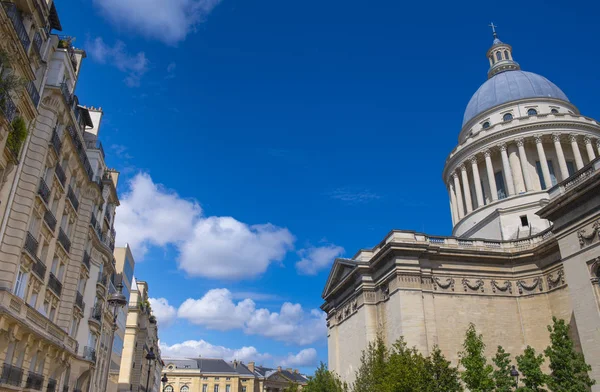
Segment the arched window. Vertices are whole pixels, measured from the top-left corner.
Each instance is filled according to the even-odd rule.
[[[165,387],[164,392],[173,392],[174,390],[172,386],[170,385],[169,385]]]
[[[185,385],[181,387],[180,392],[189,392],[189,387],[186,385]]]
[[[536,116],[538,114],[536,110],[532,108],[527,111],[528,116]]]
[[[509,60],[509,55],[508,51],[505,50],[504,53],[505,60]]]
[[[490,127],[490,123],[491,122],[487,121],[483,123],[482,126],[483,129],[486,129]]]
[[[556,114],[560,113],[559,112],[557,109],[553,108],[552,110],[551,108],[551,113]]]
[[[503,117],[503,121],[507,122],[512,120],[513,118],[512,114],[510,113],[505,113]]]
[[[497,61],[501,61],[502,59],[502,54],[499,50],[497,53],[496,51],[496,57]]]

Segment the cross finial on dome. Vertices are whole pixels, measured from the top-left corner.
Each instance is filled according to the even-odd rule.
[[[492,21],[491,24],[488,26],[492,28],[493,36],[494,38],[498,38],[497,34],[496,29],[498,26],[496,26]]]

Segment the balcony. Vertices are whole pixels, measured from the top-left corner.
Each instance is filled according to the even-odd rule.
[[[86,267],[88,270],[89,272],[90,268],[90,256],[88,252],[86,251],[84,251],[84,253],[83,257],[82,262]]]
[[[51,144],[53,147],[57,155],[57,156],[61,154],[60,153],[62,147],[62,143],[55,128],[53,131],[51,139]]]
[[[43,42],[41,35],[38,30],[38,32],[35,33],[33,40],[33,46],[37,53],[40,57],[41,59],[41,54]]]
[[[10,123],[15,119],[17,112],[17,108],[11,98],[9,94],[5,93],[0,96],[0,109],[3,113],[7,121]],[[17,151],[16,155],[19,153]]]
[[[83,300],[83,295],[79,292],[77,292],[76,295],[75,305],[78,306],[81,311],[83,311],[85,307],[85,304]]]
[[[9,364],[3,364],[2,374],[0,377],[0,384],[6,384],[18,387],[21,387],[21,385],[23,374],[23,369]]]
[[[107,287],[108,281],[108,275],[103,274],[103,272],[99,272],[98,275],[97,284],[99,284],[105,287]]]
[[[73,207],[75,211],[78,211],[79,203],[79,202],[71,186],[69,184],[67,195],[67,197]]]
[[[57,221],[55,217],[51,211],[49,210],[47,210],[44,215],[44,221],[48,226],[52,232],[54,232],[57,224]]]
[[[85,148],[81,140],[78,132],[74,126],[68,126],[67,128],[69,135],[70,135],[78,155],[80,159],[85,170],[89,180],[92,181],[93,179],[93,170],[89,161],[86,153]]]
[[[75,53],[75,50],[72,44],[72,39],[71,37],[63,36],[59,36],[60,42],[59,40],[58,48],[67,50],[67,52],[70,58],[72,66],[74,71],[77,72],[77,61]]]
[[[58,242],[60,243],[67,253],[71,252],[70,251],[71,242],[68,237],[64,232],[62,228],[59,229]]]
[[[47,185],[44,179],[45,178],[40,178],[40,181],[38,189],[38,193],[47,205],[48,203],[49,205],[50,197],[50,190]]]
[[[40,100],[40,96],[38,90],[35,85],[33,81],[29,81],[26,85],[26,89],[35,107],[37,108]]]
[[[41,391],[42,389],[44,379],[43,375],[29,371],[25,386],[26,389],[31,389]]]
[[[60,164],[57,164],[55,168],[55,174],[57,178],[62,186],[64,188],[66,184],[66,175],[63,169]]]
[[[67,84],[65,83],[61,83],[60,87],[63,97],[65,101],[66,106],[70,106],[72,100],[72,96],[71,92],[70,92]]]
[[[102,320],[102,308],[100,305],[96,304],[91,310],[90,316],[90,320],[96,321],[97,323],[101,324]]]
[[[49,288],[59,297],[61,296],[62,290],[62,284],[55,275],[51,272],[49,276],[48,287]]]
[[[98,150],[104,159],[105,159],[105,153],[101,142],[97,140],[88,140],[87,142],[86,140],[86,145],[87,149],[94,150]]]
[[[47,268],[43,262],[36,257],[36,259],[31,268],[32,272],[36,274],[42,281],[45,279],[45,275]]]
[[[57,380],[51,379],[48,380],[47,388],[47,392],[56,392],[57,390]]]
[[[18,10],[15,4],[3,1],[2,0],[2,4],[7,14],[11,21],[15,31],[24,49],[26,54],[31,43],[30,39],[28,35],[25,27],[22,21]]]
[[[96,352],[94,348],[87,346],[85,346],[84,349],[83,354],[83,358],[89,361],[95,362],[96,360]]]

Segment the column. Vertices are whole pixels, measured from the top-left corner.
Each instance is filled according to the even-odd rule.
[[[448,187],[450,196],[451,206],[451,213],[453,221],[453,224],[456,224],[459,220],[458,216],[457,215],[457,203],[455,194],[454,189],[454,187],[451,180],[448,183]]]
[[[460,168],[461,172],[462,184],[462,188],[464,192],[464,196],[466,207],[466,214],[467,214],[471,213],[473,209],[472,206],[472,202],[470,188],[469,184],[467,171],[465,165],[463,164]]]
[[[477,158],[476,156],[470,157],[472,169],[474,182],[475,191],[477,200],[477,208],[484,206],[483,194],[481,181],[479,173]]]
[[[522,174],[526,189],[528,192],[533,190],[533,185],[530,178],[528,168],[529,166],[524,145],[524,139],[520,138],[516,140],[518,150],[520,163],[521,163]]]
[[[498,200],[498,195],[497,188],[495,180],[495,175],[493,165],[491,159],[491,154],[490,150],[486,150],[484,153],[487,172],[488,179],[490,190],[492,201]]]
[[[600,140],[599,138],[596,142],[596,146],[598,153],[599,156],[600,154]]]
[[[503,169],[508,195],[511,196],[515,194],[515,189],[514,182],[509,161],[507,153],[507,149],[506,144],[500,144],[499,147],[501,154]]]
[[[568,169],[567,166],[560,140],[560,134],[557,133],[552,135],[552,137],[554,144],[559,163],[561,174],[561,180],[563,181],[569,177]]]
[[[459,219],[462,219],[464,216],[463,200],[458,175],[455,171],[452,175],[454,181],[454,185],[457,202],[457,208]]]
[[[570,137],[571,144],[573,151],[574,156],[577,169],[578,170],[582,169],[584,165],[577,141],[577,136],[573,134]]]
[[[585,144],[588,156],[590,162],[596,158],[596,154],[595,153],[592,145],[592,141],[590,137],[589,136],[585,136],[587,137],[584,137],[584,144]]]
[[[542,142],[542,135],[534,135],[537,150],[540,163],[542,170],[543,178],[547,189],[552,186],[552,181],[551,179],[546,157]]]
[[[526,188],[524,182],[520,160],[518,153],[518,146],[510,144],[507,148],[509,163],[512,170],[512,174],[514,183],[515,191],[516,194],[521,194],[526,192]]]

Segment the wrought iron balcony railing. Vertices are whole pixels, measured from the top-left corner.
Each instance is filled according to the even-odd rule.
[[[22,387],[21,386],[23,375],[23,369],[9,364],[4,364],[2,369],[2,373],[0,377],[0,384],[6,384],[18,387]]]
[[[85,358],[87,360],[95,362],[96,360],[96,352],[94,348],[87,346],[85,346],[84,349],[83,354],[83,358]]]
[[[35,257],[35,261],[32,266],[31,268],[34,273],[43,281],[45,279],[45,275],[47,268],[45,265],[39,258]]]
[[[33,46],[39,56],[41,57],[41,53],[43,42],[41,35],[39,32],[40,31],[37,31],[34,36],[33,41]]]
[[[59,155],[62,147],[62,142],[61,142],[57,132],[56,127],[55,127],[52,134],[51,139],[51,144],[55,150],[56,154]]]
[[[26,389],[31,389],[40,391],[41,390],[43,386],[44,376],[30,371],[27,378],[25,386]]]
[[[79,307],[82,312],[85,308],[85,304],[83,300],[83,295],[79,292],[77,292],[76,295],[75,305]]]
[[[28,50],[31,42],[26,29],[21,18],[18,10],[15,4],[6,1],[2,1],[2,4],[8,16],[11,21],[17,35],[26,53]]]
[[[78,212],[79,202],[71,186],[69,184],[67,195],[67,197],[71,203],[76,212],[77,210]]]
[[[51,272],[49,278],[48,287],[59,297],[61,297],[62,289],[62,284],[55,275]]]
[[[63,247],[68,254],[70,251],[71,242],[68,237],[66,233],[64,232],[62,228],[59,229],[58,241]]]
[[[40,97],[39,92],[33,81],[29,81],[26,85],[26,89],[35,107],[37,108],[40,100]]]
[[[65,83],[61,83],[61,85],[60,86],[63,97],[67,106],[70,106],[72,99],[72,95],[68,88],[68,85]]]
[[[59,164],[57,164],[55,168],[55,172],[56,176],[60,183],[63,187],[64,189],[66,182],[66,175],[61,165]]]
[[[89,272],[90,268],[90,256],[88,252],[86,251],[84,251],[84,253],[82,261],[84,265],[85,265]]]
[[[104,274],[102,273],[104,272],[99,272],[98,275],[97,283],[102,285],[106,287],[108,283],[108,275]]]
[[[3,113],[7,121],[10,123],[15,119],[17,112],[17,108],[13,101],[8,93],[4,93],[0,95],[0,109]]]
[[[103,311],[101,306],[97,304],[91,309],[90,318],[94,320],[95,320],[100,323],[102,322],[102,315]]]
[[[50,190],[47,185],[44,179],[45,178],[40,178],[39,186],[38,189],[38,193],[42,198],[46,204],[48,204],[50,199]]]
[[[56,392],[57,390],[57,380],[53,379],[49,379],[48,381],[47,388],[47,392]]]
[[[67,129],[70,136],[75,146],[75,148],[85,170],[89,180],[92,181],[93,179],[93,170],[87,156],[85,149],[78,132],[74,126],[68,126]]]
[[[28,232],[25,241],[24,245],[24,249],[33,257],[31,258],[37,259],[37,249],[39,245],[39,243],[38,242],[30,232]]]
[[[57,221],[55,217],[51,211],[49,210],[47,210],[44,215],[44,220],[53,233],[54,232],[57,224]]]

